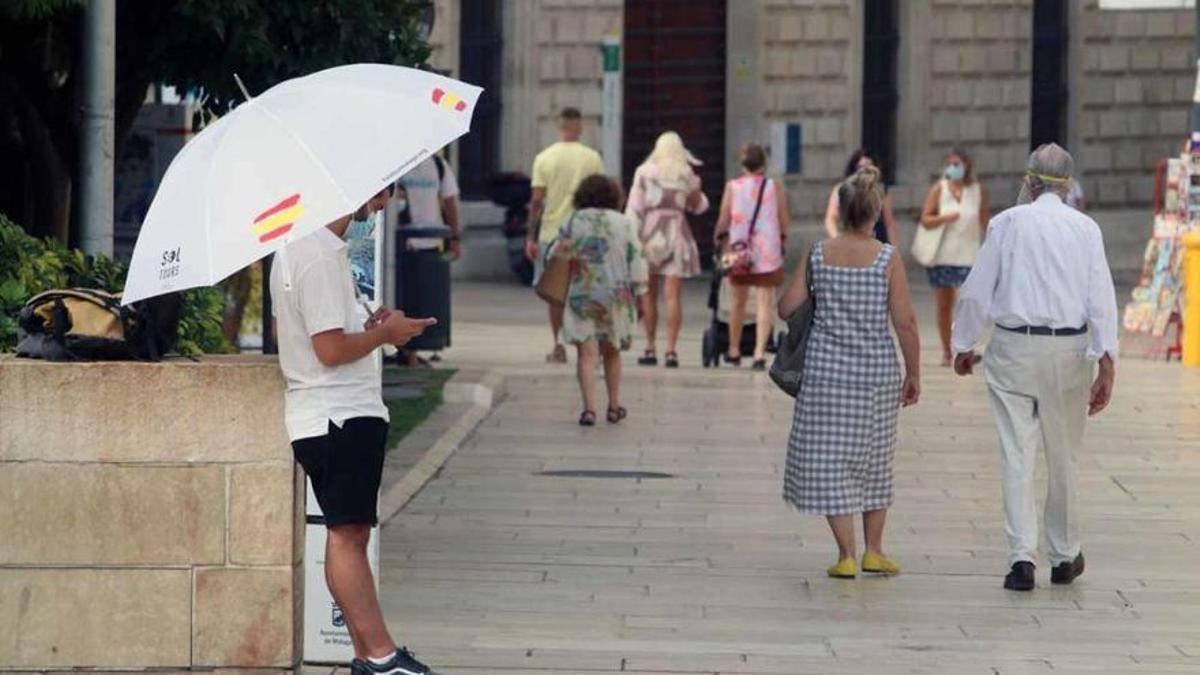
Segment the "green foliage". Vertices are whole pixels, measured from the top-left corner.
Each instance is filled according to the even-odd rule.
[[[78,287],[100,288],[112,292],[119,292],[124,284],[126,273],[124,265],[103,256],[90,256],[77,249],[69,249],[53,239],[38,239],[30,236],[0,213],[0,352],[12,351],[16,345],[17,317],[23,305],[37,293],[55,288]],[[180,323],[179,351],[184,354],[225,353],[232,351],[222,331],[223,298],[216,289],[194,289],[184,293],[184,303]]]
[[[286,79],[347,63],[370,62],[412,66],[424,63],[430,52],[419,31],[422,17],[432,4],[429,0],[180,0],[169,19],[172,29],[163,31],[145,60],[153,79],[188,89],[203,89],[210,107],[220,112],[244,99],[231,74],[238,73],[253,96]]]
[[[0,18],[11,18],[17,20],[38,20],[46,18],[62,10],[84,5],[84,0],[3,0],[0,4]]]

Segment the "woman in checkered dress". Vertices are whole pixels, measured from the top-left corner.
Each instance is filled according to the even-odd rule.
[[[877,168],[861,169],[839,186],[842,236],[816,244],[808,260],[803,261],[780,305],[780,316],[788,316],[808,298],[805,265],[812,265],[816,309],[801,388],[796,400],[789,441],[783,498],[801,512],[826,516],[839,548],[838,563],[829,569],[829,575],[841,578],[857,576],[855,517],[862,513],[866,546],[862,571],[896,575],[900,567],[883,554],[881,539],[887,511],[893,500],[892,467],[899,407],[915,404],[919,397],[919,339],[902,260],[891,245],[878,242],[872,232],[884,199]],[[906,371],[902,374],[888,320],[897,331]]]

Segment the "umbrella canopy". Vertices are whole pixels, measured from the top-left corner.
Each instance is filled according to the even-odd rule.
[[[125,304],[164,293],[214,284],[253,262],[355,210],[424,159],[467,132],[481,88],[421,70],[378,64],[356,64],[333,68],[281,83],[243,104],[203,130],[182,149],[168,169],[148,211],[135,246],[123,296]]]

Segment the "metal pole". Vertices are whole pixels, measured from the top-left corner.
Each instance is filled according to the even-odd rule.
[[[80,243],[86,253],[113,256],[114,187],[115,65],[116,0],[87,0],[85,15],[82,59],[83,67],[83,100],[79,181]]]

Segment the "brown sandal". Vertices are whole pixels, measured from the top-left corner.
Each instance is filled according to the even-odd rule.
[[[596,414],[594,411],[586,410],[581,414],[578,422],[580,426],[587,427],[595,426],[596,422]]]
[[[619,406],[615,408],[610,407],[607,411],[606,418],[608,423],[613,424],[618,423],[626,418],[628,414],[626,408]]]

